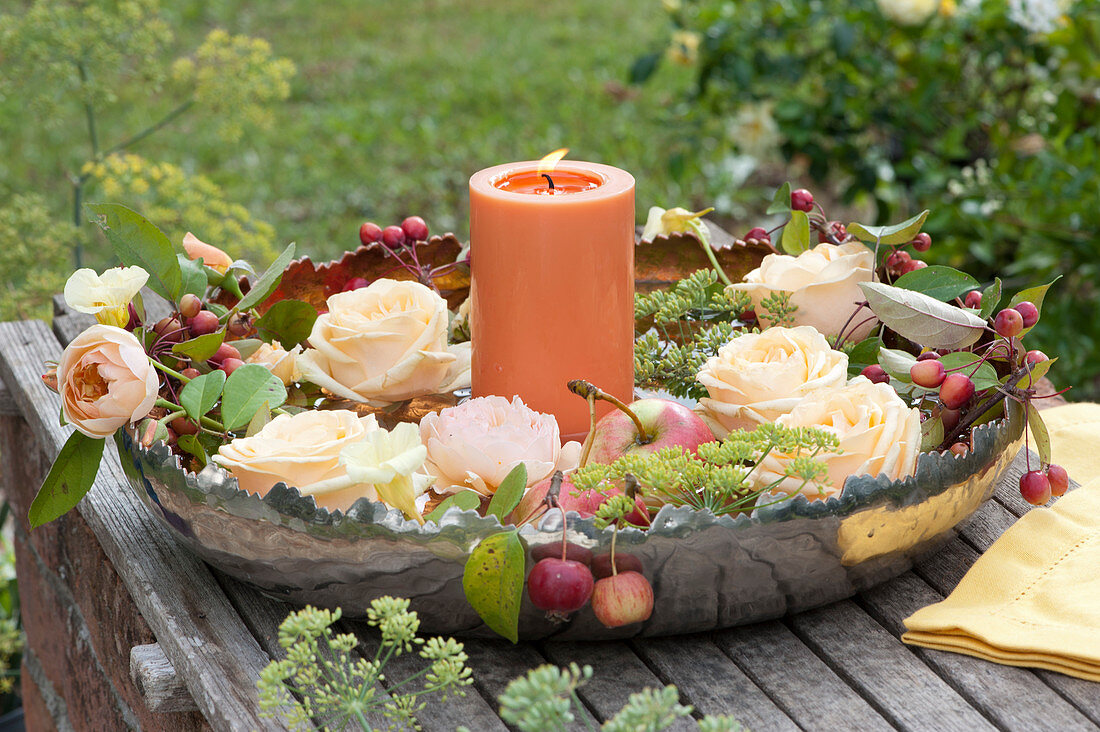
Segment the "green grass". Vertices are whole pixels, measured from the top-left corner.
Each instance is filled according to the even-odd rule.
[[[218,3],[185,2],[171,11],[178,53],[195,48],[213,27],[263,37],[300,68],[289,100],[274,110],[274,125],[231,146],[214,135],[212,121],[197,110],[132,150],[208,176],[225,188],[228,198],[275,225],[279,242],[298,241],[300,250],[325,257],[356,245],[358,224],[369,218],[385,226],[411,214],[423,215],[435,233],[450,229],[464,237],[468,230],[467,178],[479,169],[502,162],[540,157],[557,147],[570,147],[570,157],[613,164],[633,172],[637,180],[639,217],[651,203],[677,204],[677,193],[659,151],[669,106],[690,72],[667,67],[654,83],[622,93],[631,62],[665,32],[666,20],[657,2],[561,0],[550,3],[539,0],[421,0],[414,2],[367,0],[250,2],[231,0]],[[65,175],[87,151],[83,119],[75,102],[60,107],[61,116],[42,130],[18,98],[0,99],[0,129],[15,129],[0,146],[0,190],[34,188],[56,200],[60,216],[70,207]],[[99,109],[101,134],[108,144],[165,113],[173,100],[148,96],[135,85]]]

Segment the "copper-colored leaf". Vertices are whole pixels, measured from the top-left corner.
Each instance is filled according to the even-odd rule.
[[[709,268],[711,264],[699,240],[694,233],[675,233],[668,236],[658,236],[651,243],[638,239],[635,251],[635,287],[638,292],[647,293],[666,288],[696,271]],[[756,241],[747,242],[734,238],[715,226],[709,225],[713,242],[716,246],[715,255],[720,265],[732,282],[740,281],[746,274],[760,265],[764,257],[776,252],[770,245]]]
[[[288,266],[278,287],[259,309],[263,312],[276,301],[286,299],[298,299],[309,303],[320,312],[326,312],[326,298],[341,291],[349,280],[360,277],[370,282],[380,278],[403,280],[416,280],[417,275],[388,253],[377,242],[344,254],[340,259],[324,264],[315,264],[308,256],[295,261]],[[434,236],[416,248],[416,263],[407,251],[401,251],[401,259],[408,265],[419,266],[422,271],[440,270],[433,278],[433,282],[452,309],[458,307],[467,297],[469,289],[469,266],[455,263],[462,249],[462,245],[453,233],[440,236]]]
[[[402,422],[419,423],[422,418],[430,413],[437,413],[445,408],[455,406],[458,402],[458,397],[453,393],[434,393],[420,396],[384,407],[376,408],[361,402],[330,397],[323,402],[321,409],[340,409],[354,411],[362,416],[374,414],[379,425],[386,429],[392,429]]]

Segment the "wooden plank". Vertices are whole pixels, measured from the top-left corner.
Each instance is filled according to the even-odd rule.
[[[813,730],[857,729],[863,731],[894,729],[891,725],[785,626],[776,620],[713,633],[712,638],[716,645],[739,666],[754,683],[802,729]]]
[[[415,714],[417,720],[427,732],[451,732],[462,724],[473,730],[498,730],[503,731],[507,729],[490,704],[472,687],[467,687],[464,696],[450,694],[445,703],[440,703],[437,696],[424,696],[421,701],[427,701],[426,707]],[[419,673],[431,664],[414,652],[392,656],[386,664],[384,688],[391,688],[395,684]],[[359,638],[358,653],[366,659],[374,659],[380,646],[380,633],[363,621],[342,621],[344,629],[355,634]],[[402,688],[408,691],[418,691],[424,687],[419,681]],[[379,723],[383,728],[388,726],[388,722],[383,720]]]
[[[625,642],[544,642],[540,647],[544,655],[553,663],[560,666],[568,666],[571,661],[581,666],[587,665],[593,667],[594,677],[577,692],[584,702],[602,722],[614,717],[627,702],[630,695],[646,688],[661,689],[667,684],[654,674]],[[689,719],[680,719],[669,729],[678,730],[689,730],[698,729],[696,723]]]
[[[748,728],[758,732],[769,730],[797,730],[798,726],[705,636],[690,635],[668,638],[649,638],[632,642],[633,649],[661,677],[679,688],[682,703],[691,704],[700,714],[730,714]]]
[[[268,659],[212,577],[207,567],[175,541],[150,515],[131,490],[112,449],[103,462],[96,483],[77,509],[90,525],[177,672],[183,678],[199,709],[215,729],[280,728],[279,723],[258,717],[258,693],[254,684]],[[44,361],[59,358],[61,348],[43,322],[0,323],[0,377],[8,386],[34,434],[47,455],[56,455],[71,431],[58,425],[59,399],[40,380]]]
[[[891,634],[849,599],[832,605],[792,616],[787,620],[796,635],[866,699],[881,714],[900,729],[970,732],[994,728],[985,718]]]
[[[16,402],[4,383],[0,380],[0,417],[21,416]]]
[[[64,346],[70,342],[78,335],[95,322],[94,318],[88,315],[79,314],[69,314],[56,316],[53,320],[52,325],[52,329],[58,341]]]
[[[965,655],[911,646],[912,651],[977,709],[1000,728],[1010,730],[1077,730],[1094,728],[1092,723],[1052,689],[1046,686],[1028,669],[997,664]],[[861,594],[861,605],[897,638],[904,632],[903,619],[925,606],[942,600],[943,596],[911,572]]]
[[[130,676],[146,705],[152,711],[161,713],[172,712],[189,712],[197,709],[188,689],[176,673],[174,668],[158,643],[134,646],[130,652]]]

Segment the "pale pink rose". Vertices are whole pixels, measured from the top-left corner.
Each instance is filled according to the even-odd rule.
[[[824,336],[811,327],[784,328],[776,326],[758,333],[740,335],[719,349],[718,355],[709,359],[696,377],[710,395],[699,402],[699,412],[717,438],[724,438],[731,430],[754,429],[757,425],[774,421],[794,408],[805,395],[822,388],[841,388],[847,381],[848,356],[842,352],[833,350]]]
[[[434,490],[446,494],[470,488],[484,495],[492,495],[511,470],[522,461],[527,467],[527,486],[535,484],[559,469],[573,468],[579,455],[573,447],[563,451],[556,419],[551,415],[537,412],[526,406],[518,396],[510,402],[499,395],[471,399],[459,405],[426,416],[420,421],[421,438],[427,449],[426,471],[436,478]],[[567,461],[573,461],[574,465],[562,465],[564,452]]]
[[[287,386],[299,379],[300,375],[296,366],[296,359],[301,351],[301,346],[296,346],[289,352],[283,349],[277,341],[271,344],[264,343],[246,359],[246,363],[252,363],[261,365],[268,369]]]
[[[327,299],[328,312],[318,317],[308,340],[310,346],[298,358],[298,365],[304,378],[340,397],[379,406],[438,391],[457,357],[447,347],[448,313],[446,301],[430,288],[415,282],[380,279],[363,288],[334,295]]]
[[[224,274],[232,264],[233,260],[226,252],[214,246],[202,242],[189,231],[183,238],[183,246],[188,257],[193,260],[202,259],[204,265]]]
[[[340,461],[341,452],[348,447],[364,441],[369,433],[379,429],[374,415],[361,417],[351,410],[311,410],[292,415],[278,415],[251,437],[237,438],[222,446],[212,460],[230,472],[238,481],[240,489],[263,496],[280,480],[297,488],[302,495],[313,495],[318,506],[345,510],[361,496],[377,501],[377,495],[371,486],[359,484],[349,476],[346,467]]]
[[[745,291],[750,295],[757,314],[764,326],[771,324],[761,307],[760,302],[775,292],[790,292],[790,304],[798,307],[792,318],[794,325],[810,326],[827,336],[836,336],[855,311],[858,303],[866,300],[858,283],[872,281],[874,258],[873,251],[860,242],[838,245],[823,243],[796,256],[768,254],[759,267],[746,274],[742,283],[735,283],[726,289]],[[870,310],[862,309],[848,327],[856,329],[845,331],[850,340],[859,340],[866,337],[877,322]]]
[[[90,327],[74,339],[63,352],[57,368],[58,387],[65,419],[84,435],[96,438],[107,437],[123,426],[144,418],[154,406],[159,388],[159,378],[143,347],[134,335],[118,327],[97,324]]]
[[[894,481],[914,474],[921,441],[919,410],[910,407],[888,384],[876,384],[858,375],[843,388],[821,390],[808,395],[787,414],[776,420],[778,424],[790,427],[815,427],[834,434],[841,440],[837,453],[820,453],[813,458],[827,465],[827,483],[802,485],[802,478],[785,477],[786,466],[794,456],[776,452],[768,454],[753,474],[758,486],[765,486],[782,477],[776,492],[789,494],[799,491],[812,500],[839,495],[848,476],[863,475],[885,475]]]

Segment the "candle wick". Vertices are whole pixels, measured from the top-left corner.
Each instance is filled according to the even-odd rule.
[[[539,174],[546,179],[550,190],[555,190],[555,185],[553,180],[549,174]]]

